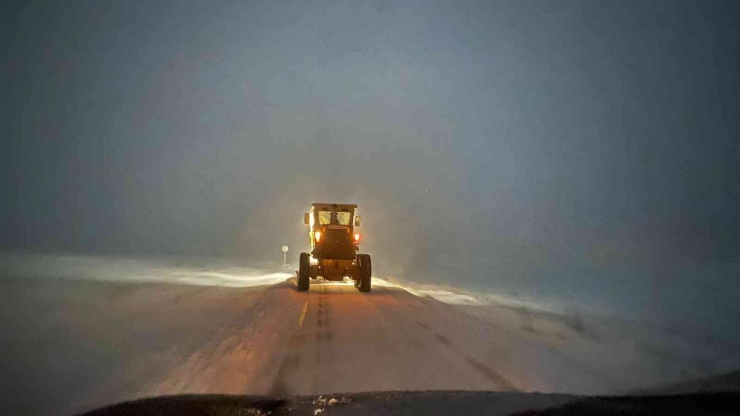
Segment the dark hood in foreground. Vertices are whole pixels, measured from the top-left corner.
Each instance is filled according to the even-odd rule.
[[[666,396],[638,396],[586,397],[530,393],[439,391],[420,392],[391,392],[281,398],[253,396],[207,395],[187,395],[150,398],[117,404],[86,413],[81,416],[192,416],[323,415],[405,415],[412,414],[435,415],[510,415],[515,414],[538,415],[605,414],[702,414],[735,415],[740,414],[740,392],[690,394]]]

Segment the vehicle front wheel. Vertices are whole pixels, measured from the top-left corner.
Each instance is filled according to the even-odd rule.
[[[359,265],[360,272],[359,275],[359,281],[355,282],[360,292],[369,292],[371,289],[371,284],[372,272],[371,259],[370,255],[364,254],[358,254],[357,258]]]
[[[310,260],[309,253],[301,253],[299,259],[299,268],[297,280],[297,291],[308,291],[309,287],[309,282]]]

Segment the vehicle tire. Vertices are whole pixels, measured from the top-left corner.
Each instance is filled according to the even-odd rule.
[[[364,254],[359,254],[358,259],[360,271],[360,277],[359,281],[358,288],[360,292],[369,292],[371,289],[371,280],[372,274],[371,259],[370,255]]]
[[[297,282],[297,291],[308,291],[309,287],[310,262],[309,253],[301,253],[299,259],[299,268]]]

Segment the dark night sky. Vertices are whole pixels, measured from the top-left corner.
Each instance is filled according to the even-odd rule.
[[[314,199],[358,202],[364,216],[365,248],[374,255],[378,271],[414,280],[539,293],[581,291],[584,295],[647,306],[667,286],[664,302],[691,303],[711,295],[728,302],[738,297],[740,185],[738,15],[735,1],[487,1],[467,2],[177,1],[105,2],[4,2],[0,9],[0,135],[4,145],[0,157],[0,249],[14,251],[140,255],[169,254],[263,257],[289,243],[294,254],[307,245],[301,214]]]

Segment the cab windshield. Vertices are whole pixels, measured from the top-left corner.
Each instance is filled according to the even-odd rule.
[[[346,226],[350,224],[351,214],[352,213],[346,212],[319,211],[318,212],[318,221],[320,225],[344,225]]]
[[[649,413],[660,394],[679,399],[681,413],[723,411],[740,416],[740,67],[740,0],[366,1],[329,7],[326,0],[272,1],[158,1],[155,10],[135,1],[0,1],[0,183],[0,381],[0,415],[80,415],[107,404],[97,415],[138,414],[120,402],[147,397],[145,414],[243,414],[482,413],[617,413],[610,406]],[[254,407],[237,403],[259,397]]]

